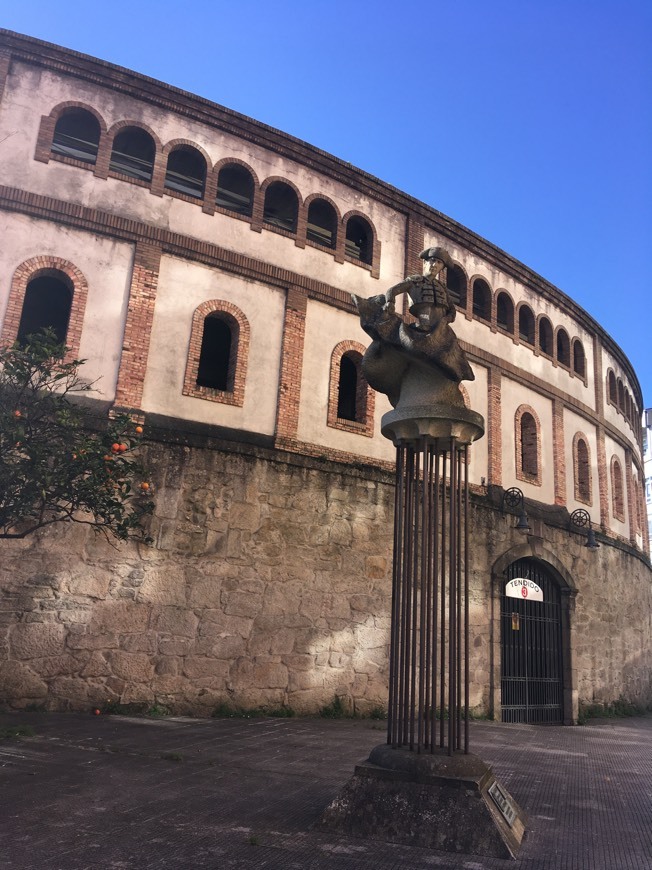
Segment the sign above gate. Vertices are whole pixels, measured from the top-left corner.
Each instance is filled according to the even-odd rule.
[[[519,598],[524,600],[543,601],[543,591],[535,582],[527,578],[517,578],[510,579],[506,584],[505,593],[507,597]]]

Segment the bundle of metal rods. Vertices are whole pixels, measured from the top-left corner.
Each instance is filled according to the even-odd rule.
[[[437,439],[422,437],[418,441],[400,444],[397,448],[388,727],[388,743],[396,748],[405,747],[418,752],[469,751],[469,603],[468,580],[468,446],[453,438]]]

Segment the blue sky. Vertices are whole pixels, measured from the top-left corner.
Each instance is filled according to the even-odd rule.
[[[652,405],[651,299],[652,209],[652,4],[647,0],[491,0],[415,0],[363,2],[276,0],[198,0],[190,6],[169,0],[103,4],[23,0],[0,11],[0,25],[113,62],[198,94],[305,140],[373,174],[428,203],[503,248],[573,297],[609,331],[636,367],[647,407]]]

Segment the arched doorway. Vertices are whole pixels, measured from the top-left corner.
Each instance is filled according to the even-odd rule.
[[[564,720],[564,660],[562,595],[560,586],[552,572],[540,561],[530,558],[520,558],[510,564],[505,571],[500,595],[501,605],[501,706],[503,722],[538,724],[561,724]],[[533,584],[541,591],[543,600],[539,600]]]

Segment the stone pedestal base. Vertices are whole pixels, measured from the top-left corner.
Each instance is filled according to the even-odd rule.
[[[497,783],[490,767],[475,755],[419,754],[382,745],[373,750],[368,761],[356,766],[354,775],[321,817],[318,827],[355,836],[375,838],[391,842],[453,852],[504,858],[516,858],[525,830],[524,814],[505,789]]]

